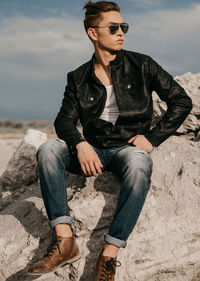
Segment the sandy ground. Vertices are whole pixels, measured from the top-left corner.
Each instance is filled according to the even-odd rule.
[[[21,134],[13,136],[9,134],[1,134],[0,137],[0,153],[1,157],[0,164],[0,176],[1,176],[3,172],[4,172],[9,161],[16,149],[18,147],[22,140],[24,135]]]

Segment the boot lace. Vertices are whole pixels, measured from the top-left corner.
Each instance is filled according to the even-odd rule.
[[[49,247],[48,247],[46,256],[47,256],[49,259],[57,248],[59,252],[60,255],[61,253],[59,245],[59,241],[60,242],[63,240],[58,240],[57,237],[53,239]]]
[[[118,261],[115,261],[112,257],[110,260],[104,261],[104,263],[102,265],[102,271],[100,279],[100,281],[108,281],[112,279],[113,274],[115,274],[115,271],[114,266],[120,267],[121,265],[122,264]]]

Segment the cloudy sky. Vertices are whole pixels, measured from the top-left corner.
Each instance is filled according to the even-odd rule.
[[[0,0],[0,118],[7,118],[17,120],[50,120],[54,119],[60,107],[66,82],[67,72],[73,70],[83,63],[90,59],[94,48],[84,32],[82,21],[84,16],[82,7],[86,1],[76,0],[71,1],[67,0]],[[120,6],[124,21],[129,23],[130,30],[126,37],[126,41],[123,48],[147,54],[151,56],[169,72],[174,76],[183,74],[187,72],[200,73],[200,0],[122,0],[117,2]]]

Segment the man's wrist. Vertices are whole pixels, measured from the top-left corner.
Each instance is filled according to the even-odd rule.
[[[81,141],[77,143],[75,147],[78,152],[79,146],[80,148],[81,143],[86,142],[88,141],[85,140],[79,140]]]

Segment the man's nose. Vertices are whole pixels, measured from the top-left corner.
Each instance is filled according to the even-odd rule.
[[[121,26],[119,26],[119,28],[117,32],[117,35],[123,36],[124,34],[121,28]]]

